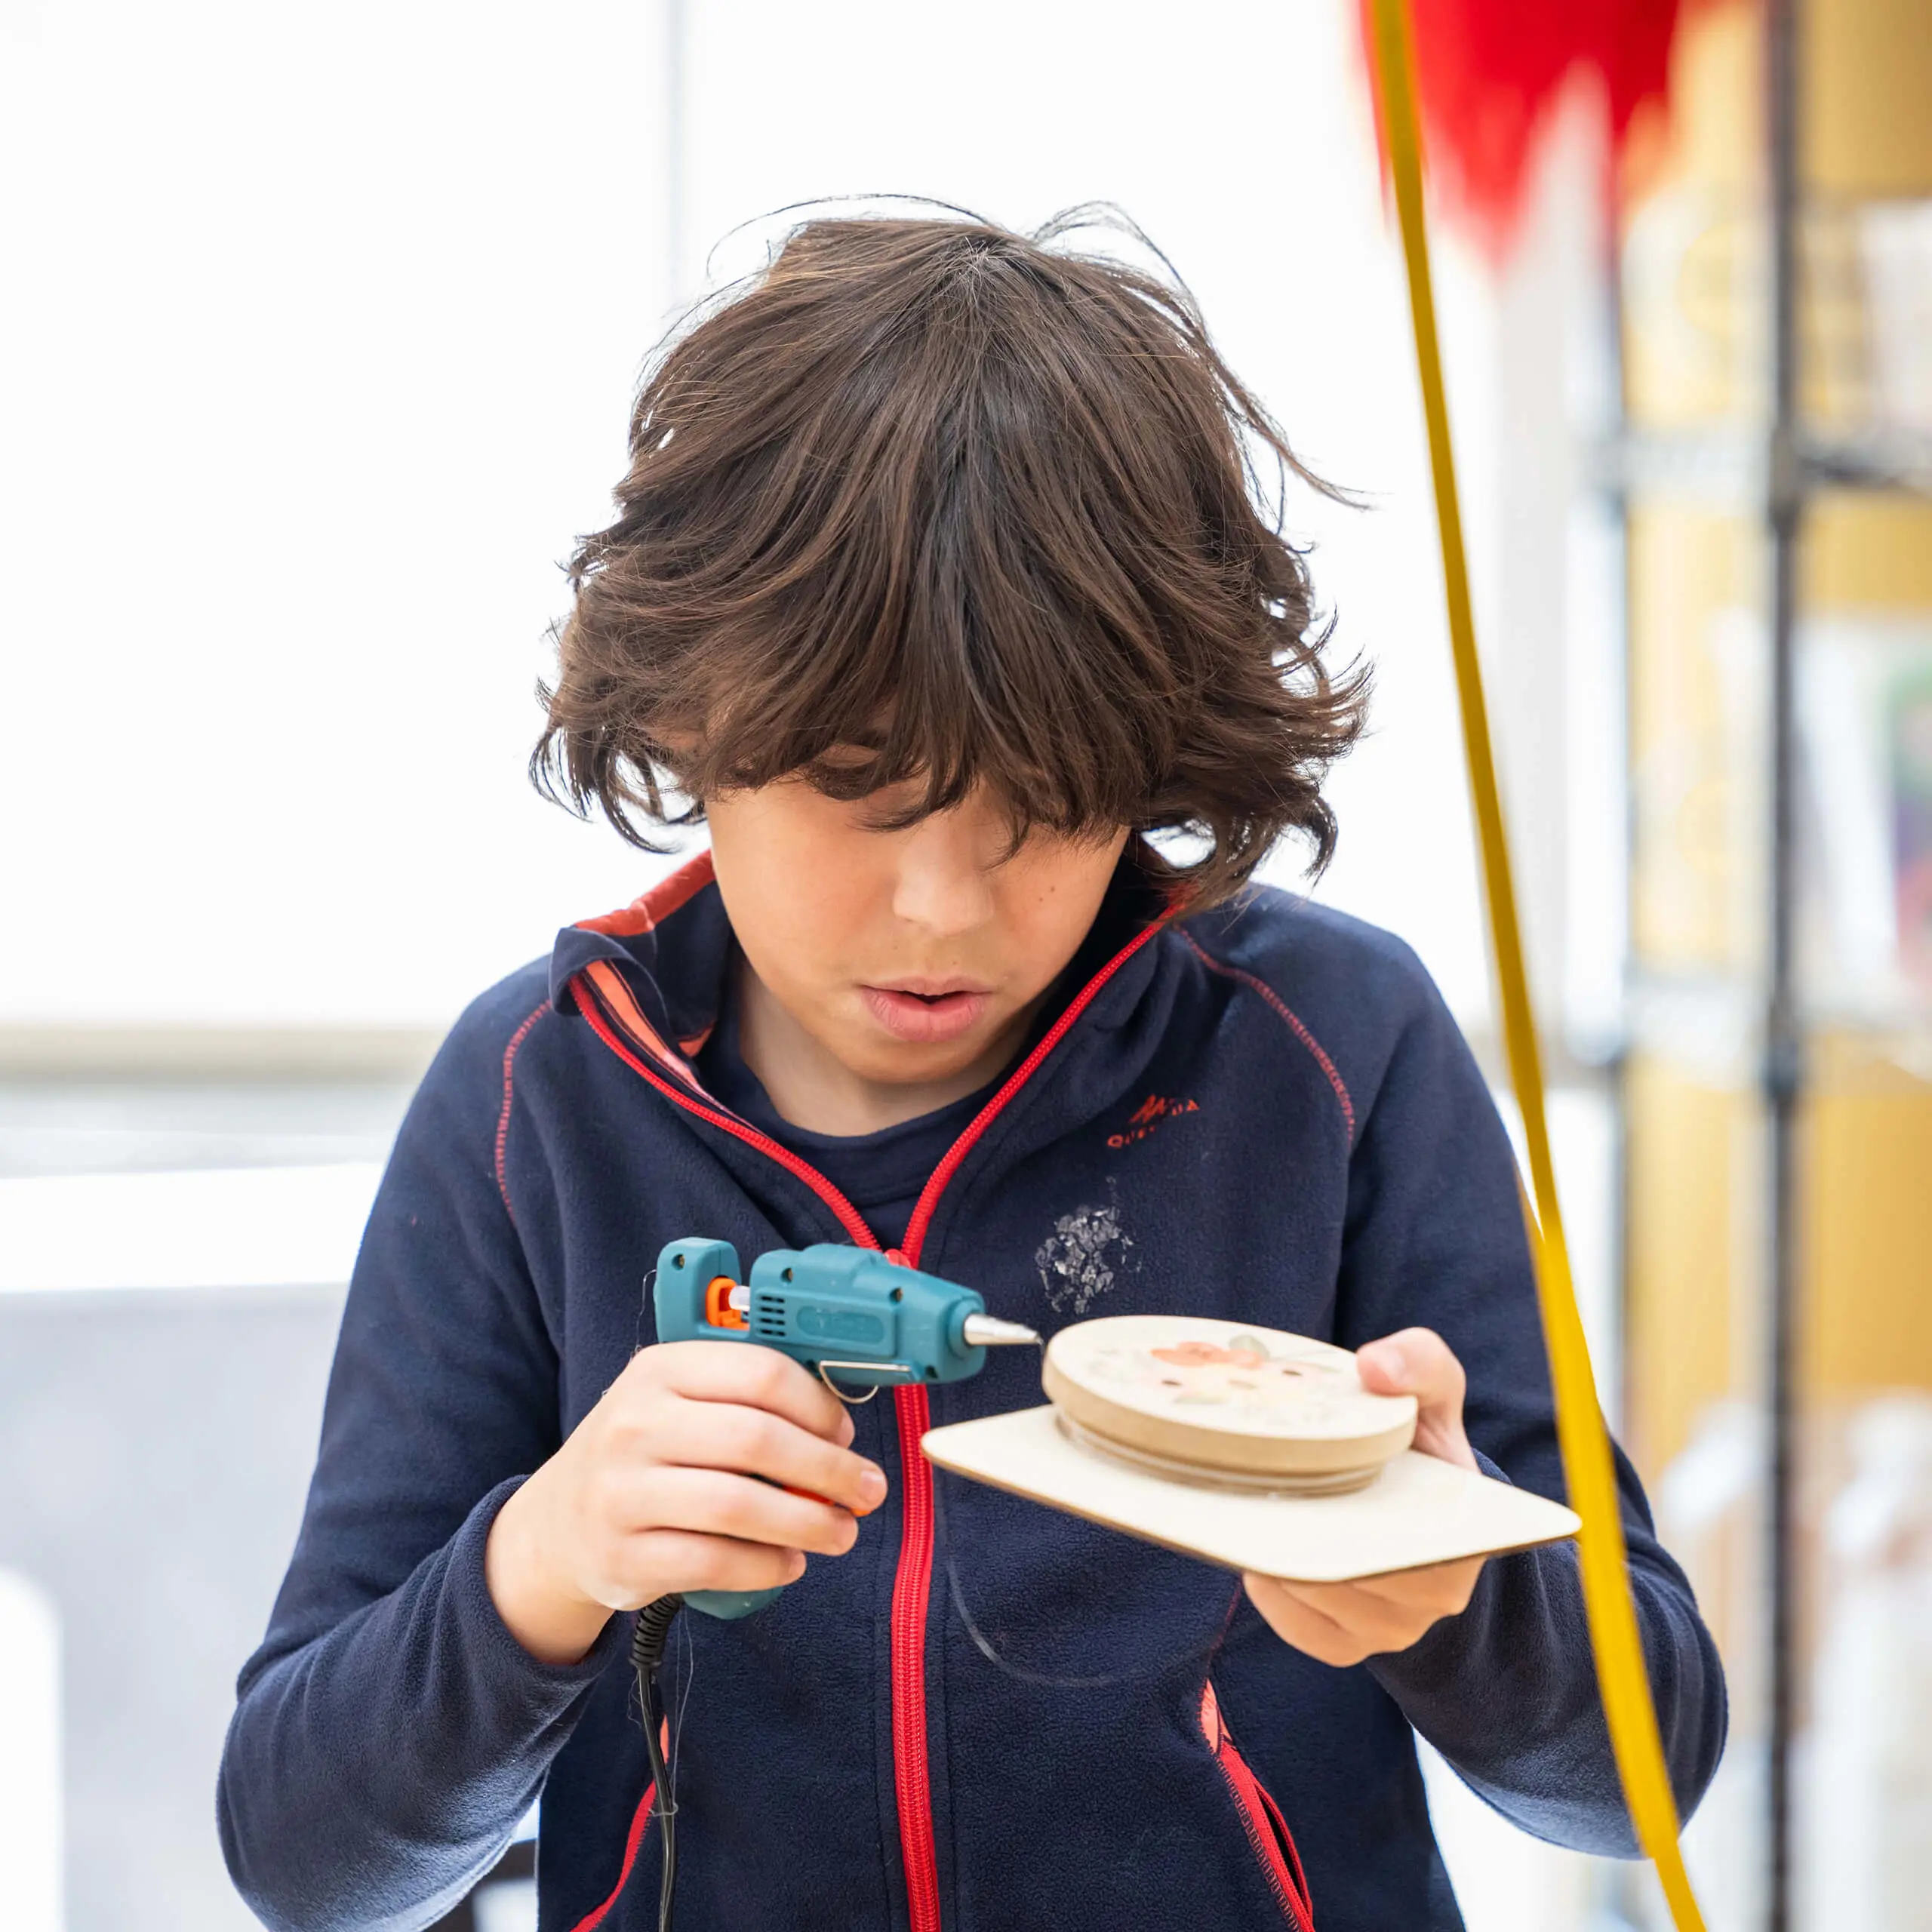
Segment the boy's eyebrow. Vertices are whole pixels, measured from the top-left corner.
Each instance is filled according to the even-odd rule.
[[[887,736],[881,731],[844,737],[818,755],[816,762],[856,766],[874,761],[885,746]]]

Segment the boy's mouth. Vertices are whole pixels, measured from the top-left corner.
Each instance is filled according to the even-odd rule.
[[[879,1024],[895,1037],[909,1043],[936,1044],[955,1039],[971,1029],[985,1012],[990,995],[986,991],[969,985],[947,986],[943,982],[933,982],[930,989],[915,982],[894,986],[864,985],[859,989],[868,1008]]]

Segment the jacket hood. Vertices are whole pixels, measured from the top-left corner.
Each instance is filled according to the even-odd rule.
[[[550,960],[549,991],[559,1012],[577,1011],[577,980],[601,961],[617,968],[638,1010],[669,1048],[688,1058],[703,1048],[721,1011],[735,941],[707,848],[624,908],[578,922],[558,933]],[[1171,887],[1152,869],[1159,861],[1136,839],[1125,848],[1094,921],[1042,1010],[1048,1020],[1149,926],[1170,917],[1175,909]],[[1121,1025],[1146,991],[1157,968],[1152,949],[1144,946],[1113,974],[1082,1020],[1101,1030]]]

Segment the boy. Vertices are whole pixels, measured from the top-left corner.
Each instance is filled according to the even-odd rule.
[[[1414,956],[1389,936],[1244,881],[1277,835],[1334,839],[1318,781],[1358,728],[1361,686],[1324,666],[1303,561],[1257,508],[1249,450],[1294,460],[1180,296],[1131,272],[967,222],[811,222],[763,277],[674,346],[641,392],[617,521],[581,549],[538,772],[644,842],[672,789],[709,822],[710,851],[627,910],[576,927],[460,1020],[403,1126],[351,1286],[306,1518],[265,1644],[245,1670],[220,1783],[223,1844],[244,1895],[276,1927],[422,1927],[463,1894],[540,1792],[543,1932],[654,1926],[657,1859],[622,1614],[673,1591],[792,1586],[740,1623],[685,1614],[675,1635],[680,1925],[753,1930],[1309,1927],[1346,1932],[1460,1923],[1429,1829],[1411,1726],[1496,1806],[1543,1836],[1611,1854],[1632,1850],[1595,1690],[1571,1546],[1324,1589],[1229,1577],[996,1493],[934,1477],[916,1447],[925,1426],[1037,1401],[1036,1360],[1001,1350],[977,1379],[850,1408],[772,1350],[654,1340],[639,1283],[667,1239],[718,1235],[745,1256],[826,1240],[875,1243],[983,1292],[990,1312],[1047,1331],[1085,1314],[1182,1311],[1254,1321],[1357,1346],[1370,1386],[1419,1398],[1420,1447],[1555,1495],[1561,1479],[1514,1166],[1476,1068]],[[1680,1805],[1695,1804],[1721,1748],[1722,1682],[1684,1579],[1656,1543],[1635,1475],[1620,1465],[1640,1619]]]

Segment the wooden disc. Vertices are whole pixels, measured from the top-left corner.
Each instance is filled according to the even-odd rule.
[[[1076,1425],[1107,1443],[1192,1466],[1249,1476],[1315,1477],[1375,1469],[1410,1446],[1417,1415],[1414,1398],[1374,1395],[1362,1390],[1351,1351],[1282,1331],[1204,1318],[1124,1315],[1077,1323],[1055,1335],[1045,1351],[1041,1382],[1048,1398]]]

